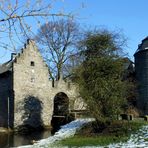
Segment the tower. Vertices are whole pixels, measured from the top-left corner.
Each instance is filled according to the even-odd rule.
[[[138,48],[135,54],[134,53],[135,61],[135,69],[137,84],[137,89],[138,93],[137,100],[137,105],[139,109],[142,113],[143,114],[148,114],[148,37],[144,38],[146,39],[143,39],[141,44],[139,44]]]

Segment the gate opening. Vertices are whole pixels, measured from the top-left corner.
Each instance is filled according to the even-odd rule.
[[[69,111],[69,100],[68,96],[64,93],[63,92],[59,92],[54,98],[54,108],[53,115],[51,123],[52,127],[52,129],[51,133],[53,134],[58,130],[60,129],[60,126],[68,123],[72,121],[74,119],[70,116]]]
[[[57,94],[54,98],[54,109],[53,116],[67,116],[69,113],[69,99],[67,95],[65,93],[61,92]]]

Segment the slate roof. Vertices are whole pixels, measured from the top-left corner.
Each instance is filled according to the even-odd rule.
[[[135,54],[141,52],[148,50],[148,36],[142,40],[141,44],[138,45],[138,48],[136,52],[135,53]],[[144,43],[145,43],[145,44],[144,45]]]
[[[4,73],[8,71],[11,71],[12,69],[12,65],[13,61],[11,60],[1,65],[0,66],[0,74]]]

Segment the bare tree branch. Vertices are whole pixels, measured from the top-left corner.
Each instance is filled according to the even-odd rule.
[[[73,50],[75,49],[74,44],[75,46],[77,42],[80,35],[79,32],[79,26],[71,19],[62,19],[55,21],[51,21],[41,26],[36,37],[37,42],[39,43],[42,50],[43,55],[47,61],[47,62],[50,61],[50,70],[52,74],[52,77],[57,79],[57,81],[60,77],[61,72],[63,72],[63,66],[67,61],[68,59],[71,54],[74,54],[75,51]],[[53,72],[52,67],[56,67],[55,68]]]
[[[34,36],[35,32],[40,27],[38,26],[39,22],[41,23],[45,23],[49,18],[62,16],[67,17],[72,17],[72,15],[70,14],[62,13],[59,11],[58,10],[53,13],[52,10],[54,10],[52,3],[54,3],[54,1],[49,1],[49,2],[42,0],[28,0],[24,1],[24,3],[21,1],[16,0],[14,1],[1,0],[0,5],[0,36],[1,42],[5,42],[7,40],[9,46],[4,46],[4,49],[13,49],[15,50],[18,45],[18,43],[16,46],[16,41],[21,43],[21,45],[25,36],[26,38]],[[3,34],[7,34],[7,37],[3,37],[6,36]],[[2,48],[3,46],[2,44],[2,46],[0,45]]]

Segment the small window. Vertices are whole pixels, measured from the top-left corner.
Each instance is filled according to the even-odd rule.
[[[30,65],[33,66],[35,66],[35,62],[33,61],[31,61]]]
[[[32,83],[35,82],[35,78],[31,78],[31,81]]]

